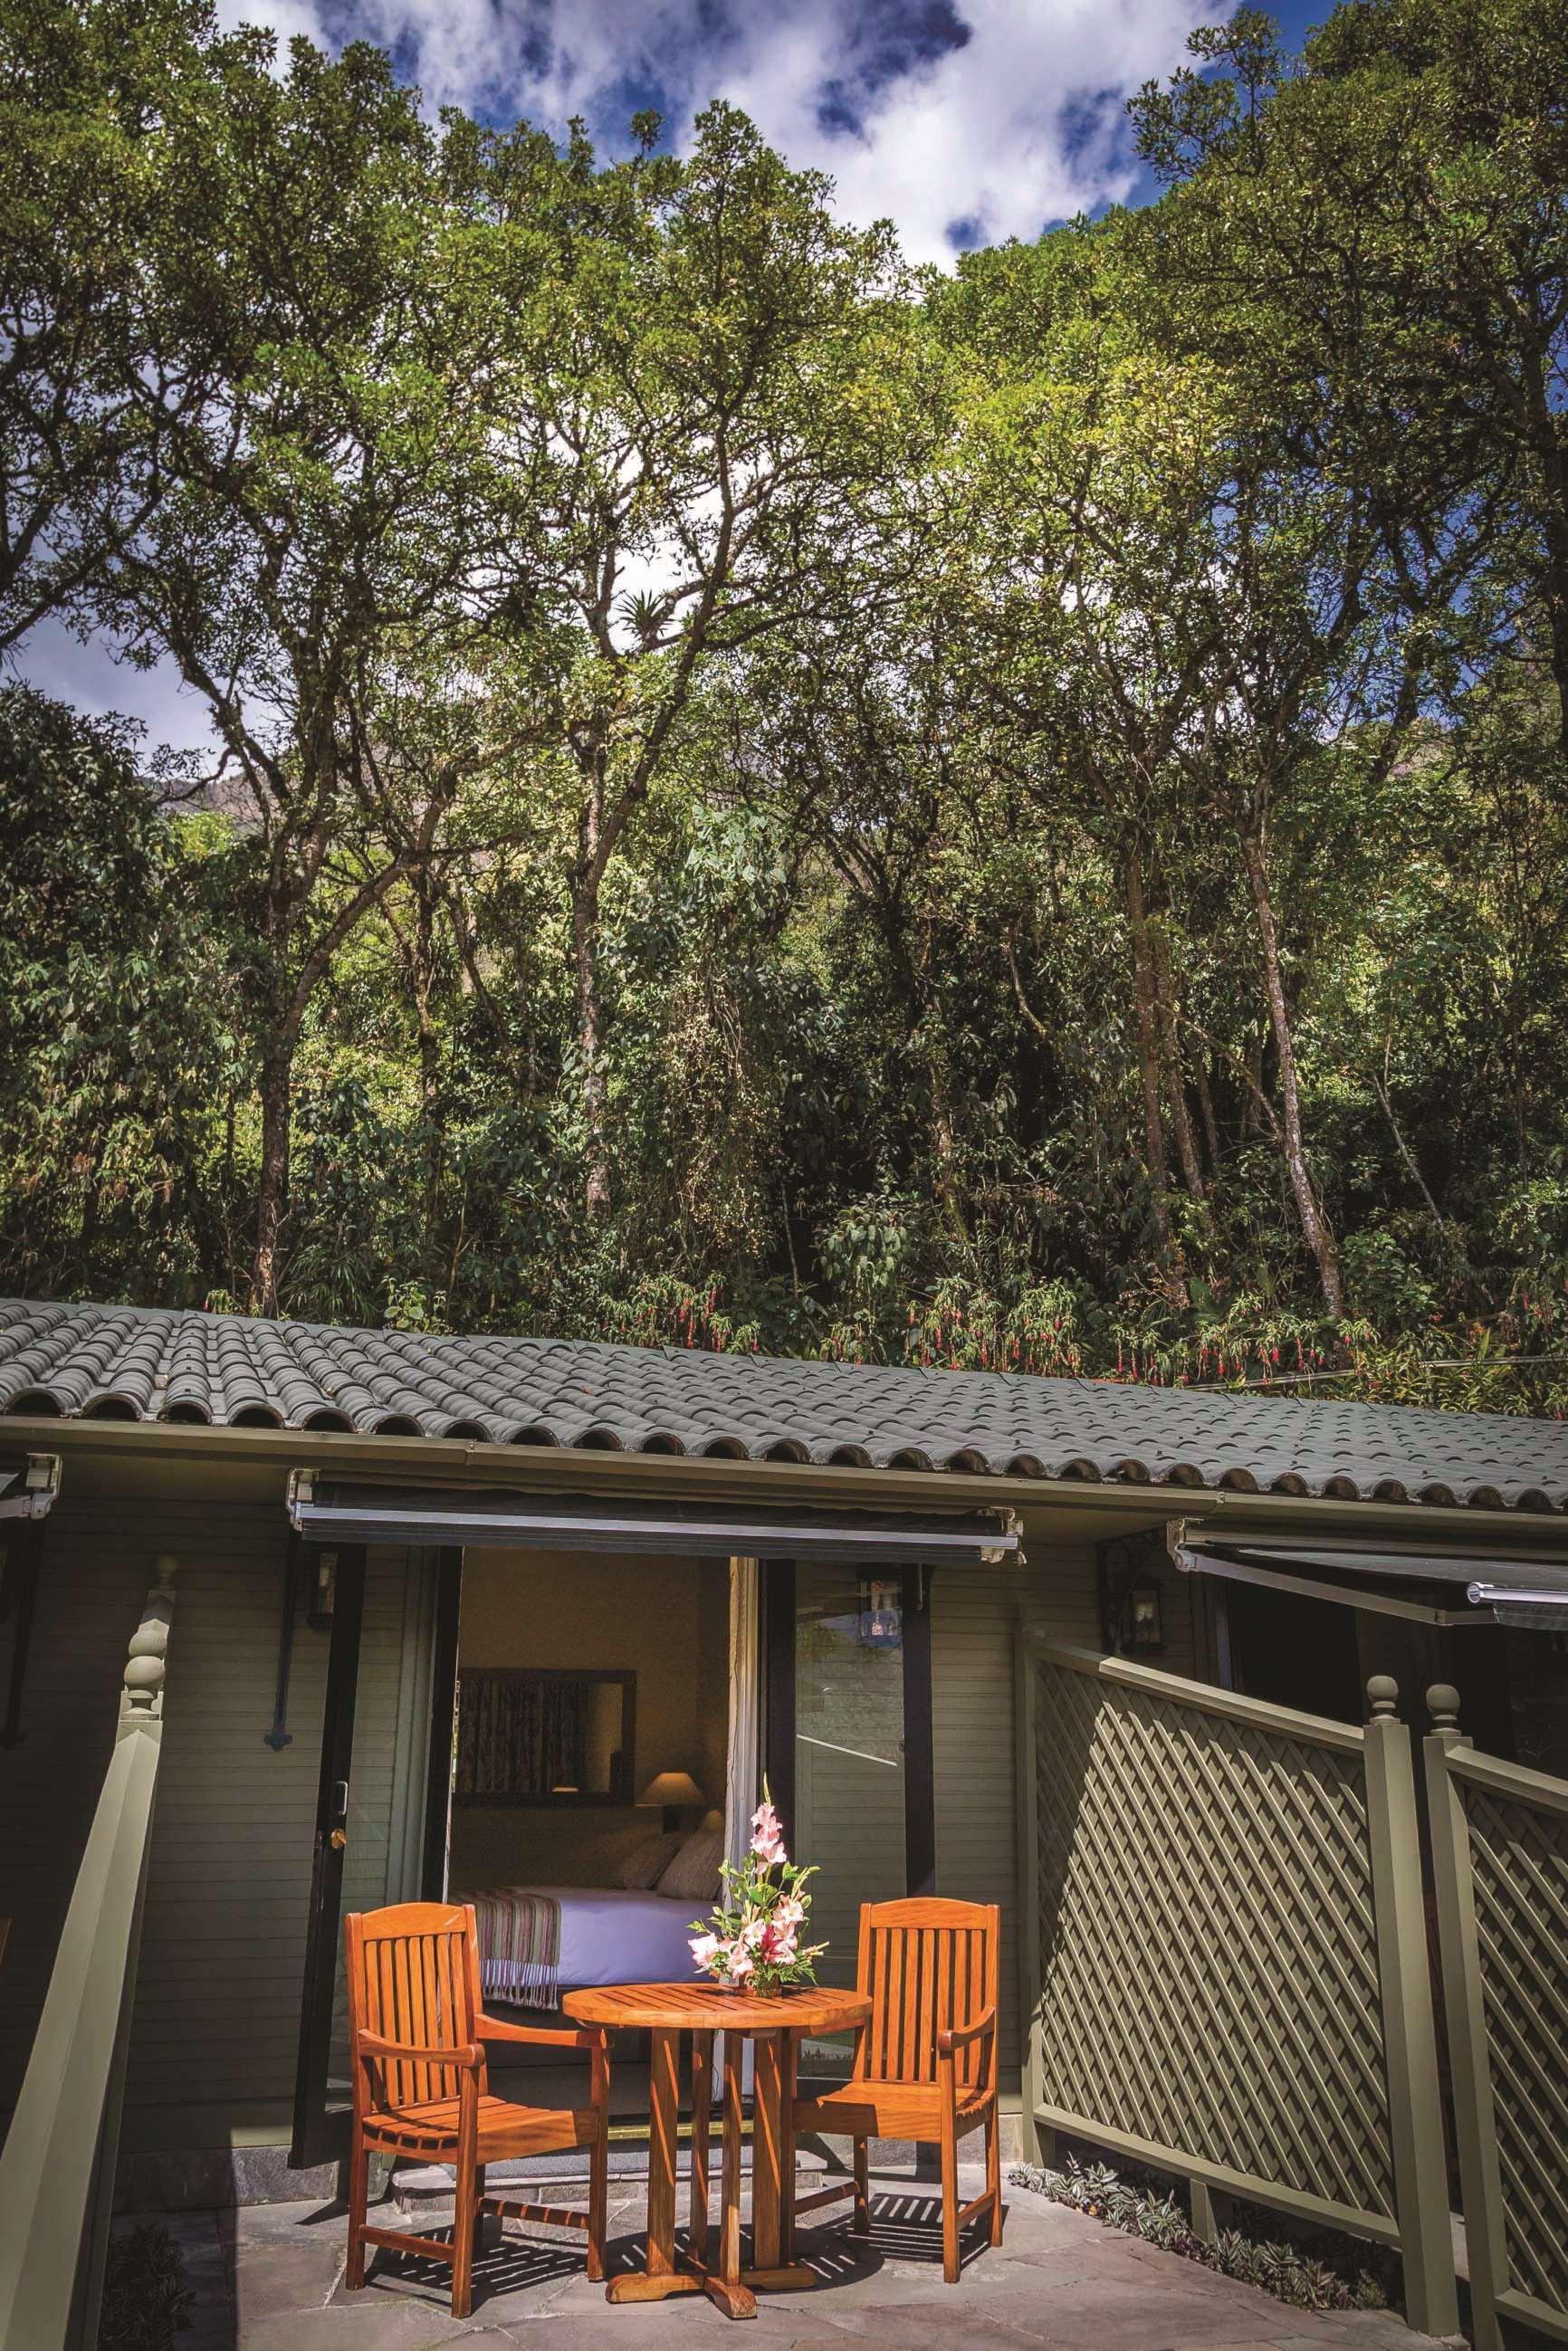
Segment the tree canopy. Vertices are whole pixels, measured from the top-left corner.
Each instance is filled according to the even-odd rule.
[[[1568,4],[1552,0],[1347,0],[1295,58],[1256,9],[1193,39],[1193,65],[1132,109],[1157,199],[919,272],[719,103],[677,156],[642,116],[624,155],[423,109],[383,54],[224,28],[200,0],[0,1],[0,660],[49,617],[175,671],[210,714],[214,756],[176,758],[1,678],[0,1282],[14,1289],[435,1328],[514,1330],[1560,1410],[1568,1371]]]

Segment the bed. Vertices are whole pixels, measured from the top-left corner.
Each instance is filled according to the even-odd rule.
[[[565,1991],[622,1983],[666,1981],[691,1978],[695,1972],[689,1948],[693,1919],[707,1907],[693,1898],[626,1888],[526,1887],[473,1896],[478,1916],[482,1988],[487,2001],[553,2009]]]

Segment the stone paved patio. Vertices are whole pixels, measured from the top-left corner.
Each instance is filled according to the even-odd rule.
[[[822,2281],[813,2293],[768,2296],[738,2338],[764,2351],[1430,2351],[1429,2338],[1410,2334],[1394,2314],[1306,2314],[1017,2189],[1009,2189],[1005,2247],[967,2245],[961,2285],[942,2284],[936,2195],[924,2180],[885,2173],[876,2180],[873,2237],[854,2241],[831,2229],[800,2230],[800,2252]],[[200,2298],[193,2330],[181,2337],[182,2351],[418,2351],[447,2344],[504,2351],[675,2351],[675,2346],[721,2346],[733,2325],[701,2298],[612,2309],[584,2278],[580,2240],[515,2229],[476,2263],[476,2312],[465,2323],[448,2314],[444,2270],[379,2252],[365,2291],[343,2293],[344,2220],[340,2207],[289,2203],[174,2220]],[[611,2206],[612,2267],[632,2267],[640,2258],[641,2199],[631,2196]]]

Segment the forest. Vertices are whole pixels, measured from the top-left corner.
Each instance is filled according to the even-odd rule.
[[[0,1280],[7,1290],[423,1329],[537,1333],[1559,1413],[1568,1387],[1568,0],[1347,0],[1292,57],[1266,14],[1244,7],[1131,110],[1155,200],[919,270],[719,101],[676,154],[655,115],[635,117],[622,152],[425,108],[385,55],[227,28],[198,0],[0,0]],[[134,665],[172,664],[211,723],[210,756],[69,708],[26,681],[36,631],[62,622]]]

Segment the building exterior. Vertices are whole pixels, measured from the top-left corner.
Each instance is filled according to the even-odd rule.
[[[120,2125],[121,2193],[136,2205],[298,2194],[301,2171],[334,2158],[335,1959],[343,1911],[443,1891],[448,1865],[453,1710],[465,1560],[504,1600],[508,1562],[543,1572],[586,1650],[588,1562],[650,1562],[728,1589],[727,1635],[693,1635],[728,1710],[693,1735],[695,1767],[727,1779],[731,1822],[766,1768],[788,1813],[810,1804],[826,1907],[848,1919],[862,1891],[930,1890],[1001,1905],[1009,1947],[1019,1938],[1018,1634],[1140,1656],[1172,1672],[1355,1719],[1367,1674],[1456,1684],[1494,1751],[1564,1773],[1562,1634],[1568,1622],[1568,1432],[1555,1424],[992,1374],[889,1370],[590,1344],[340,1330],[124,1307],[0,1302],[0,1467],[11,1500],[0,1652],[0,1915],[13,1921],[0,2005],[0,2117],[16,2099],[115,1738],[125,1659],[152,1584],[172,1583],[158,1792],[146,1870]],[[894,1709],[899,1821],[855,1795],[853,1741],[806,1736],[801,1640],[812,1576],[838,1576],[853,1606],[901,1611],[900,1664],[878,1682]],[[1017,2089],[1023,1996],[1005,1966],[1002,2074]]]

